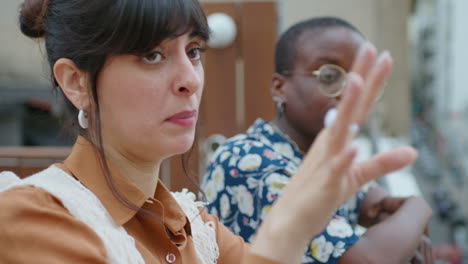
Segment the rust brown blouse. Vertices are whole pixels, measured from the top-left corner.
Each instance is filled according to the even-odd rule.
[[[106,251],[103,243],[94,231],[71,215],[57,198],[42,189],[29,186],[20,186],[0,193],[0,263],[107,263]],[[54,164],[72,175],[95,194],[103,204],[117,225],[123,226],[136,242],[136,246],[146,263],[180,263],[199,264],[192,239],[190,224],[182,210],[165,186],[159,181],[154,197],[148,197],[110,164],[111,173],[120,191],[134,204],[151,212],[160,217],[161,221],[130,209],[117,200],[109,188],[101,171],[99,161],[93,147],[86,139],[79,137],[70,156],[61,164]],[[276,262],[255,255],[249,252],[249,247],[240,237],[236,236],[220,223],[216,217],[202,211],[202,216],[205,221],[211,221],[215,223],[220,254],[218,263],[235,264],[272,264]]]

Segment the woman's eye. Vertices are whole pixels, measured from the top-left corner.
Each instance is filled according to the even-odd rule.
[[[195,47],[197,48],[193,48],[189,50],[188,55],[190,59],[195,60],[199,60],[201,59],[201,55],[204,51],[204,49],[200,47]]]
[[[156,64],[160,62],[163,58],[162,54],[159,52],[152,52],[146,55],[142,58],[145,63],[152,64]]]

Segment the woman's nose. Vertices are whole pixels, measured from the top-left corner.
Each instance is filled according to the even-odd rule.
[[[189,58],[186,58],[176,65],[175,70],[173,90],[175,94],[179,95],[190,96],[196,92],[201,87],[202,83],[202,78],[203,72],[196,68],[196,67]]]

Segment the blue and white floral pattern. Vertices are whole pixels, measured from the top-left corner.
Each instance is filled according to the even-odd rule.
[[[253,241],[255,233],[261,222],[265,218],[273,203],[296,172],[302,160],[303,156],[294,144],[268,123],[259,118],[248,130],[245,134],[238,135],[230,139],[217,149],[209,166],[202,185],[209,203],[208,208],[209,212],[218,215],[222,223],[249,242]],[[346,250],[356,242],[359,238],[354,229],[357,219],[361,202],[366,193],[363,188],[356,196],[338,209],[323,232],[312,239],[303,258],[303,263],[336,263]]]

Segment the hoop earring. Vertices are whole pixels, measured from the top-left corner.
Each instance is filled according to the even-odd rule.
[[[281,117],[284,112],[284,101],[281,97],[275,96],[272,98],[274,99],[272,100],[276,102],[276,106],[277,114]]]
[[[86,129],[88,128],[89,124],[88,120],[88,116],[86,112],[82,109],[80,109],[78,115],[78,122],[81,128]]]

